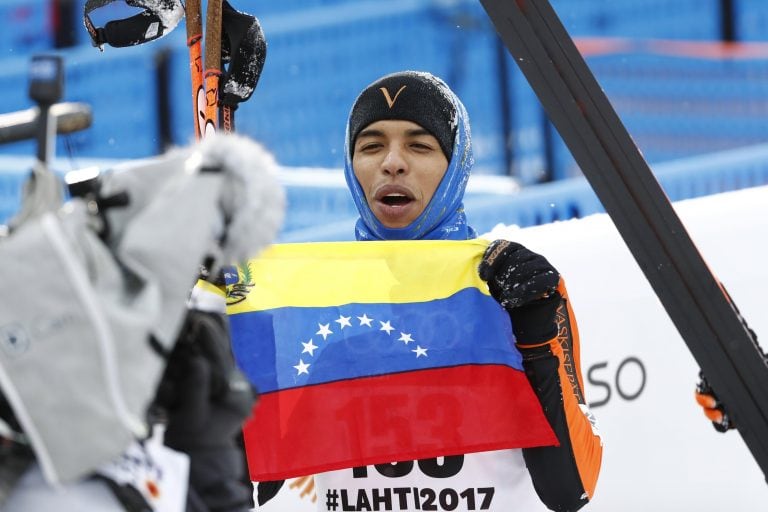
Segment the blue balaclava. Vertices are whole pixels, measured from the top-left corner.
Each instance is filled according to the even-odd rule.
[[[345,178],[360,216],[355,227],[356,240],[399,240],[442,239],[463,240],[477,237],[476,233],[467,223],[462,202],[470,172],[474,163],[468,115],[464,106],[458,98],[442,80],[426,72],[405,71],[384,76],[364,89],[353,105],[347,125],[345,147]],[[373,214],[353,170],[352,159],[355,140],[360,131],[372,123],[381,120],[406,120],[418,124],[435,136],[449,162],[446,172],[425,210],[408,226],[401,228],[386,228]]]

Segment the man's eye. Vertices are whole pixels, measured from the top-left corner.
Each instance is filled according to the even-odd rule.
[[[373,151],[381,147],[381,143],[366,143],[368,144],[363,144],[360,148],[361,152],[362,151],[368,152]]]

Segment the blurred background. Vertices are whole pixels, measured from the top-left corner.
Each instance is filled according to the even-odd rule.
[[[477,164],[466,203],[468,215],[480,232],[500,222],[525,226],[585,215],[602,209],[526,81],[499,40],[478,0],[302,0],[256,1],[233,0],[233,7],[259,17],[269,45],[266,64],[254,96],[237,110],[237,130],[263,143],[284,167],[290,205],[282,240],[349,238],[354,211],[341,179],[345,121],[358,91],[384,73],[405,69],[427,70],[445,79],[464,101],[470,115]],[[768,4],[762,0],[551,0],[635,141],[674,200],[768,182]],[[83,25],[84,0],[0,0],[0,114],[32,107],[26,91],[29,60],[32,54],[53,53],[63,56],[66,68],[65,101],[85,102],[93,108],[93,124],[86,130],[58,137],[55,168],[66,171],[111,161],[149,157],[193,140],[193,117],[188,54],[183,21],[168,37],[134,48],[94,48]],[[18,190],[34,151],[33,141],[0,145],[0,223],[18,206]],[[97,26],[140,11],[118,0],[93,12]]]

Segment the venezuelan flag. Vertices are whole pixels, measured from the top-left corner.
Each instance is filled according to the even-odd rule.
[[[556,440],[525,377],[507,313],[489,296],[486,284],[477,276],[477,267],[488,243],[484,240],[314,243],[275,245],[228,276],[228,308],[235,358],[251,382],[258,388],[262,396],[244,430],[251,478],[256,481],[274,480],[351,467],[472,452],[556,444]]]

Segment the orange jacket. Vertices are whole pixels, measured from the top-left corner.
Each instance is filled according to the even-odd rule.
[[[562,278],[557,289],[561,297],[557,312],[557,335],[539,343],[528,344],[523,340],[518,340],[518,346],[523,356],[523,363],[528,379],[540,401],[546,416],[560,443],[558,447],[541,447],[524,449],[523,454],[535,488],[542,502],[552,510],[576,510],[588,502],[594,494],[602,458],[602,441],[596,429],[594,419],[587,408],[580,365],[580,351],[578,330]]]

